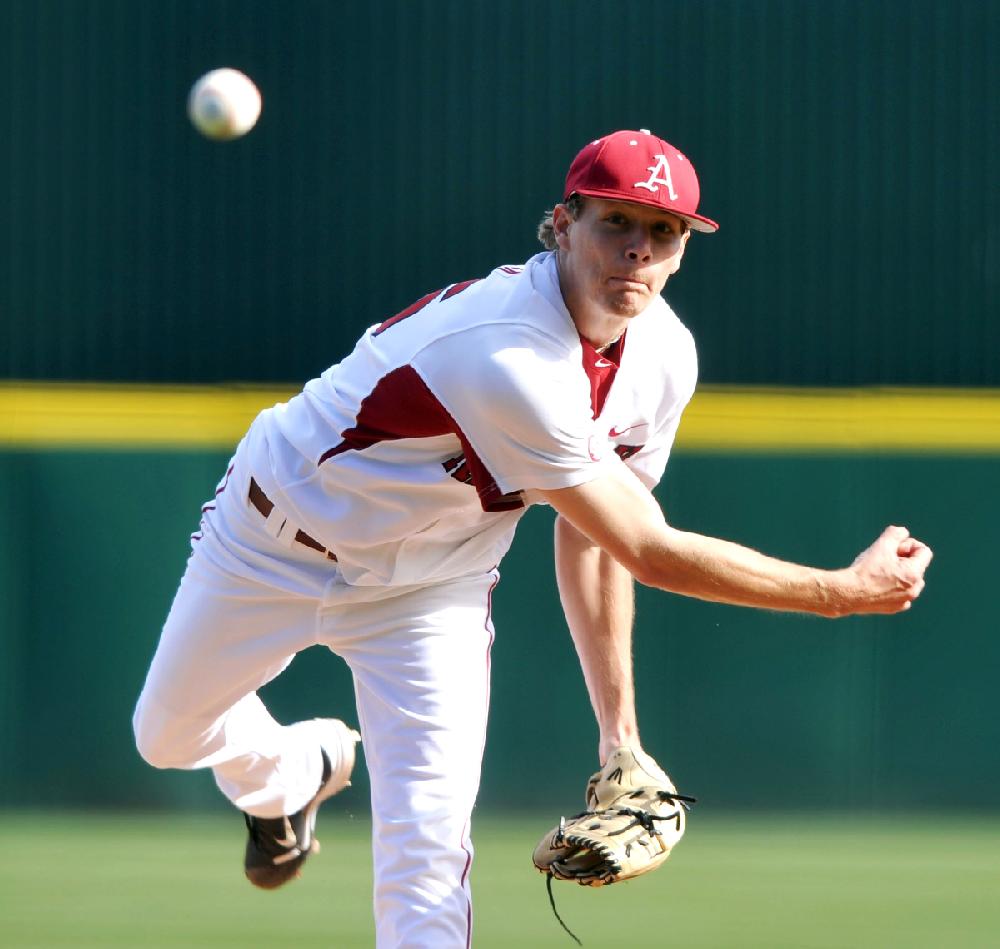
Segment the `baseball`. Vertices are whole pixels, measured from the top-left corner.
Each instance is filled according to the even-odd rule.
[[[197,80],[191,90],[188,100],[188,114],[195,127],[208,138],[223,141],[238,138],[253,128],[261,112],[261,96],[254,82],[242,72],[231,68],[218,68],[207,73]]]

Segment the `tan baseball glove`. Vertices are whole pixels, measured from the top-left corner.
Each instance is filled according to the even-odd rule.
[[[586,792],[587,810],[572,817],[562,818],[557,826],[543,837],[534,850],[533,862],[537,869],[551,878],[597,887],[631,879],[657,868],[664,862],[684,833],[686,809],[695,799],[678,793],[673,783],[649,755],[637,748],[621,747],[610,756],[605,766],[588,781]]]

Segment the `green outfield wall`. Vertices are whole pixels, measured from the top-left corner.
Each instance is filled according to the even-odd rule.
[[[700,172],[703,210],[723,226],[712,238],[694,237],[668,296],[699,341],[703,379],[710,382],[801,385],[1000,385],[1000,132],[995,103],[1000,81],[999,0],[568,0],[238,0],[100,0],[5,0],[0,5],[0,60],[5,68],[0,122],[0,376],[11,378],[193,383],[308,379],[340,357],[364,329],[431,290],[535,253],[534,224],[560,195],[565,171],[578,147],[615,128],[652,128],[689,154]],[[243,68],[259,82],[264,104],[259,126],[242,141],[218,145],[197,137],[184,115],[187,91],[196,77],[218,64]]]
[[[1000,394],[948,392],[830,394],[709,389],[695,397],[659,495],[673,523],[821,566],[843,566],[888,523],[903,523],[937,550],[926,592],[912,611],[901,616],[830,621],[711,605],[645,589],[639,592],[635,656],[644,741],[685,786],[711,806],[985,809],[1000,807],[1000,638],[997,634],[994,554],[1000,474]],[[117,393],[118,415],[157,444],[86,445],[89,426],[115,427],[85,399],[111,390],[8,387],[0,398],[0,496],[5,527],[0,546],[0,805],[202,807],[217,801],[210,775],[154,772],[139,760],[131,743],[130,712],[187,554],[187,541],[232,449],[223,433],[243,421],[215,418],[211,398],[244,411],[274,393],[248,390],[127,390]],[[506,561],[496,596],[493,700],[482,801],[485,808],[573,799],[594,761],[596,734],[582,681],[556,597],[551,554],[551,512],[529,511]],[[265,694],[279,718],[353,714],[350,678],[341,662],[321,648],[305,652]],[[49,443],[32,445],[20,432],[27,416],[41,429],[48,399],[69,397],[81,410],[73,422],[78,444]],[[911,432],[906,449],[882,450],[857,435],[893,418],[897,434],[918,417],[933,431],[935,417],[951,422],[939,431],[965,432],[963,446]],[[788,433],[813,427],[824,418],[828,441],[790,451]],[[189,402],[203,398],[204,444],[189,447]],[[547,760],[545,780],[536,771],[540,749]],[[758,439],[756,452],[740,446],[751,435]],[[772,418],[759,414],[760,399],[772,408]]]
[[[702,211],[723,223],[718,235],[695,235],[665,295],[697,337],[703,386],[687,412],[660,496],[674,523],[824,566],[843,565],[888,522],[903,522],[937,549],[926,594],[907,616],[832,622],[741,611],[641,590],[635,653],[645,742],[686,788],[718,807],[997,808],[1000,772],[994,553],[1000,477],[1000,71],[1000,0],[659,0],[372,0],[110,1],[4,0],[0,11],[0,497],[0,804],[204,807],[217,800],[210,775],[157,774],[132,749],[129,715],[187,554],[187,536],[248,420],[347,353],[362,330],[432,289],[532,255],[536,220],[560,195],[565,168],[580,145],[615,128],[653,128],[692,156],[702,180]],[[554,590],[549,512],[527,515],[498,587],[493,711],[482,800],[487,807],[570,799],[594,763],[595,728]],[[222,145],[199,138],[185,119],[185,97],[195,77],[220,64],[247,70],[264,93],[261,123],[243,140]],[[334,656],[312,649],[266,691],[280,718],[349,713],[350,677]],[[538,747],[552,781],[539,784]]]

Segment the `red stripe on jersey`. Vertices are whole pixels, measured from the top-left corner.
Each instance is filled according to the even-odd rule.
[[[441,295],[441,301],[445,301],[455,296],[482,278],[475,278],[451,285],[443,291],[437,290],[427,294],[403,310],[381,323],[372,334],[378,336],[394,325],[414,315],[434,301]]]
[[[373,335],[377,336],[384,332],[392,326],[413,315],[435,300],[441,292],[439,289],[427,294],[403,310],[393,316],[382,322],[374,332]]]
[[[473,481],[478,493],[483,510],[489,512],[503,512],[522,508],[524,503],[520,493],[503,494],[492,475],[470,445],[463,432],[457,431]]]
[[[617,455],[624,461],[638,453],[645,446],[642,444],[640,445],[617,445],[614,450]]]
[[[481,279],[482,278],[474,278],[458,283],[454,284],[445,291],[441,299],[443,301],[447,300],[460,293]]]
[[[354,426],[341,433],[341,443],[325,452],[319,459],[319,465],[335,456],[350,450],[363,450],[382,441],[404,438],[432,437],[457,432],[458,426],[413,368],[407,364],[392,371],[380,379],[361,403]]]
[[[354,426],[344,431],[339,444],[323,453],[317,464],[349,451],[362,451],[383,441],[455,434],[460,440],[483,510],[493,512],[520,508],[524,506],[519,494],[505,495],[499,490],[494,478],[475,453],[455,420],[434,395],[413,367],[406,365],[392,371],[378,381],[373,389],[361,402]]]
[[[600,415],[620,364],[626,334],[624,333],[603,353],[599,353],[591,343],[581,336],[582,354],[582,364],[590,382],[592,411],[595,419]]]

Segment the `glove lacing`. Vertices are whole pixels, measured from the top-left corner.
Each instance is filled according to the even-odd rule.
[[[609,833],[609,836],[623,833],[638,825],[654,836],[662,836],[658,828],[654,826],[654,821],[675,820],[679,828],[680,811],[665,815],[655,815],[644,810],[620,806],[613,806],[600,811],[586,810],[568,819],[574,821],[585,817],[611,813],[626,814],[634,818],[633,822],[620,830]],[[552,912],[563,929],[578,945],[582,946],[581,940],[571,931],[558,912],[555,903],[552,887],[553,874],[550,870],[546,875],[546,886]],[[656,794],[662,802],[678,804],[686,810],[698,800],[694,797],[660,790]],[[552,842],[557,845],[563,842],[567,818],[561,815],[559,823],[559,829]]]

